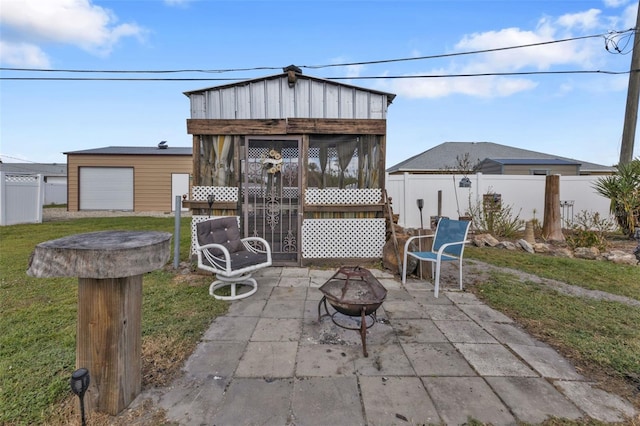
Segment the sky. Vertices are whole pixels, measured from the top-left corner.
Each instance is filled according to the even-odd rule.
[[[387,168],[444,142],[491,142],[609,166],[619,162],[633,41],[638,3],[630,0],[492,0],[323,0],[252,1],[246,0],[0,0],[0,159],[5,162],[66,163],[65,152],[113,146],[155,146],[164,139],[171,146],[192,146],[185,124],[190,114],[189,100],[183,92],[281,73],[284,66],[298,65],[305,74],[321,78],[346,78],[337,81],[397,95],[387,112]],[[636,137],[633,158],[640,157],[640,144]],[[199,70],[218,71],[158,73],[158,71]],[[117,78],[130,80],[79,80],[85,78]],[[128,71],[119,73],[77,71]],[[204,79],[171,81],[165,79]]]

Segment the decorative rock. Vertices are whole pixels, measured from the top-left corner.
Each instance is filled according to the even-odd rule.
[[[574,257],[584,259],[594,260],[598,259],[600,255],[600,250],[596,247],[577,247],[574,251]]]
[[[509,250],[516,250],[517,248],[515,244],[509,241],[502,241],[495,247],[499,248],[503,248]]]
[[[534,251],[537,253],[548,253],[550,250],[549,245],[545,243],[537,243],[533,244]]]
[[[558,257],[570,258],[574,258],[573,252],[569,249],[565,247],[560,247],[551,251],[551,254]]]
[[[496,238],[489,234],[477,234],[473,239],[474,246],[475,245],[479,247],[486,246],[494,247],[496,246],[500,243],[499,242]]]
[[[400,271],[400,267],[398,264],[398,259],[393,241],[389,239],[383,247],[383,257],[382,259],[384,268],[385,268],[395,273]],[[410,236],[405,234],[397,235],[398,250],[400,258],[401,262],[404,254],[404,246],[407,240]],[[416,270],[418,263],[417,259],[408,256],[407,263],[407,276],[411,275]],[[409,251],[415,251],[415,245],[412,243]]]
[[[534,253],[534,249],[532,245],[530,243],[523,239],[519,239],[516,244],[523,248],[523,249],[529,253]]]
[[[605,253],[603,255],[605,259],[614,263],[619,264],[637,265],[637,260],[633,254],[618,250],[612,250],[611,252]]]

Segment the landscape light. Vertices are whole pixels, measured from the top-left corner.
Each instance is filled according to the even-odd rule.
[[[80,368],[73,372],[70,381],[70,385],[71,389],[79,398],[80,402],[81,414],[82,426],[86,425],[84,405],[84,396],[88,388],[90,383],[90,379],[89,372],[86,368]]]

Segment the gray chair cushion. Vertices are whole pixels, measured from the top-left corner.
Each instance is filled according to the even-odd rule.
[[[233,253],[244,250],[244,246],[242,242],[236,217],[224,217],[204,221],[197,224],[197,230],[196,230],[198,242],[200,246],[214,243],[224,245],[230,253]],[[212,249],[211,252],[214,256],[219,256],[223,253],[217,249]]]
[[[254,253],[246,250],[242,250],[230,254],[231,266],[232,271],[238,270],[243,268],[255,265],[263,264],[267,262],[267,255],[263,253]],[[217,266],[211,264],[205,257],[202,261],[205,265],[216,267]]]

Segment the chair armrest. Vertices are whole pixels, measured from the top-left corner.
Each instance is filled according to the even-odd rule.
[[[443,244],[440,248],[437,253],[437,257],[440,258],[446,248],[457,245],[462,245],[472,242],[469,240],[462,240],[464,241],[460,241],[448,243]]]
[[[202,246],[198,245],[196,247],[196,252],[198,259],[198,263],[202,264],[202,255],[213,265],[219,268],[224,269],[229,269],[230,265],[230,254],[227,248],[223,245],[214,243],[210,243]],[[217,249],[221,251],[222,255],[217,256],[211,253],[210,249]]]
[[[408,253],[408,248],[410,244],[413,240],[425,238],[432,238],[436,235],[434,234],[430,234],[428,235],[423,235],[413,236],[406,240],[404,248],[406,254],[407,251]]]
[[[246,237],[241,239],[242,242],[246,250],[256,253],[266,253],[270,258],[271,254],[271,249],[269,243],[264,239],[260,237]],[[258,243],[260,247],[256,247],[250,243]]]

